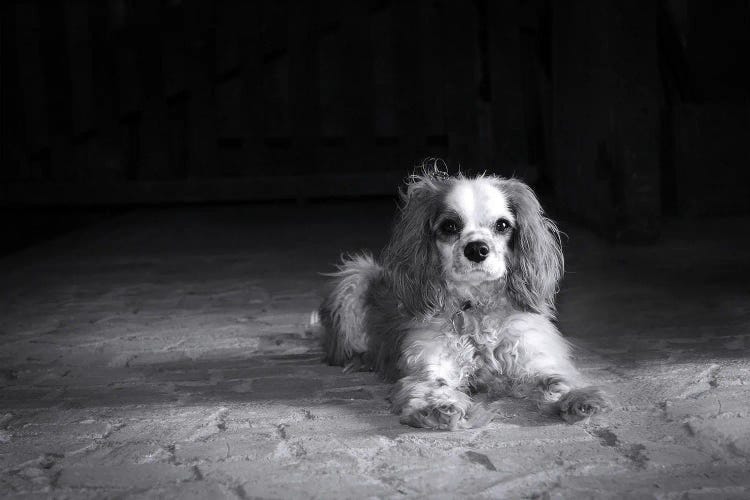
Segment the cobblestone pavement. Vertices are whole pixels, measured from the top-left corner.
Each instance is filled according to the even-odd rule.
[[[496,417],[485,429],[451,432],[426,431],[401,426],[383,401],[388,388],[369,373],[346,375],[321,363],[317,340],[304,328],[320,297],[326,272],[342,251],[383,246],[394,207],[390,202],[339,203],[326,205],[183,208],[137,211],[0,260],[0,496],[14,498],[71,497],[186,498],[479,497],[592,498],[748,498],[750,487],[750,234],[735,235],[750,219],[670,222],[659,247],[613,246],[576,227],[565,225],[567,272],[560,298],[560,326],[577,346],[578,361],[590,378],[616,395],[616,409],[601,418],[573,426],[539,415],[524,401],[495,401]]]

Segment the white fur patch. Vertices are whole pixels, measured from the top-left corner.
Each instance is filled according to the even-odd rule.
[[[465,225],[465,230],[475,230],[487,225],[492,226],[498,218],[503,217],[514,223],[514,219],[506,197],[489,179],[483,178],[465,179],[459,181],[446,197],[446,205],[461,215]]]
[[[514,225],[515,219],[506,197],[490,179],[486,178],[461,179],[446,196],[445,201],[446,209],[459,215],[461,219],[461,233],[456,241],[438,241],[437,245],[441,258],[446,278],[456,286],[474,286],[489,281],[501,279],[505,274],[507,266],[505,261],[508,249],[509,234],[500,234],[495,231],[495,224],[499,218],[504,218]],[[464,256],[464,248],[469,242],[482,240],[490,247],[490,253],[485,260],[480,263],[471,262]]]

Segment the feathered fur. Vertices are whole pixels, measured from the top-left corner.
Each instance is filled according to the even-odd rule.
[[[434,176],[414,176],[409,177],[407,188],[400,192],[402,204],[400,216],[394,227],[391,240],[382,252],[382,260],[393,292],[406,310],[414,317],[419,317],[431,311],[442,308],[444,304],[444,290],[438,257],[433,249],[430,234],[433,222],[443,195],[449,187],[449,183]]]
[[[519,180],[484,175],[476,178],[452,177],[434,168],[410,177],[401,195],[402,205],[389,242],[381,254],[381,266],[368,253],[345,258],[334,276],[333,287],[319,310],[324,333],[323,343],[328,363],[352,369],[374,369],[394,384],[390,397],[392,408],[406,424],[423,427],[457,429],[484,425],[492,416],[470,396],[477,391],[488,391],[494,396],[507,395],[532,398],[546,411],[557,412],[568,422],[584,419],[608,407],[600,390],[586,386],[570,359],[570,347],[553,325],[554,299],[564,266],[558,229],[545,215],[531,189]],[[486,250],[480,258],[468,251],[469,244],[483,244]]]
[[[512,208],[518,220],[518,229],[514,234],[512,243],[515,250],[512,254],[511,265],[508,281],[508,294],[521,309],[549,316],[555,312],[554,299],[563,270],[563,257],[559,231],[554,223],[546,217],[535,195],[527,185],[515,179],[496,179],[498,186],[511,200]]]

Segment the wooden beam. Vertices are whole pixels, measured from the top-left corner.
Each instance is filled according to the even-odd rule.
[[[0,184],[0,206],[30,205],[35,206],[77,206],[146,204],[221,202],[237,202],[267,200],[362,197],[361,196],[386,196],[395,194],[405,176],[403,170],[394,171],[362,172],[343,174],[264,176],[248,178],[194,179],[178,181],[105,181],[41,183],[37,182],[13,182]]]

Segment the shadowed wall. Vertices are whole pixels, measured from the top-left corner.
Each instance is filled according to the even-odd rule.
[[[750,209],[750,154],[746,144],[750,131],[749,83],[742,68],[750,58],[750,7],[746,1],[714,3],[680,0],[620,2],[587,0],[562,3],[539,0],[496,2],[484,0],[269,2],[130,1],[25,1],[2,4],[2,164],[0,202],[11,206],[235,201],[391,194],[402,177],[425,157],[443,157],[452,168],[473,171],[489,170],[526,179],[564,211],[615,240],[652,240],[658,235],[661,215],[728,213]]]

